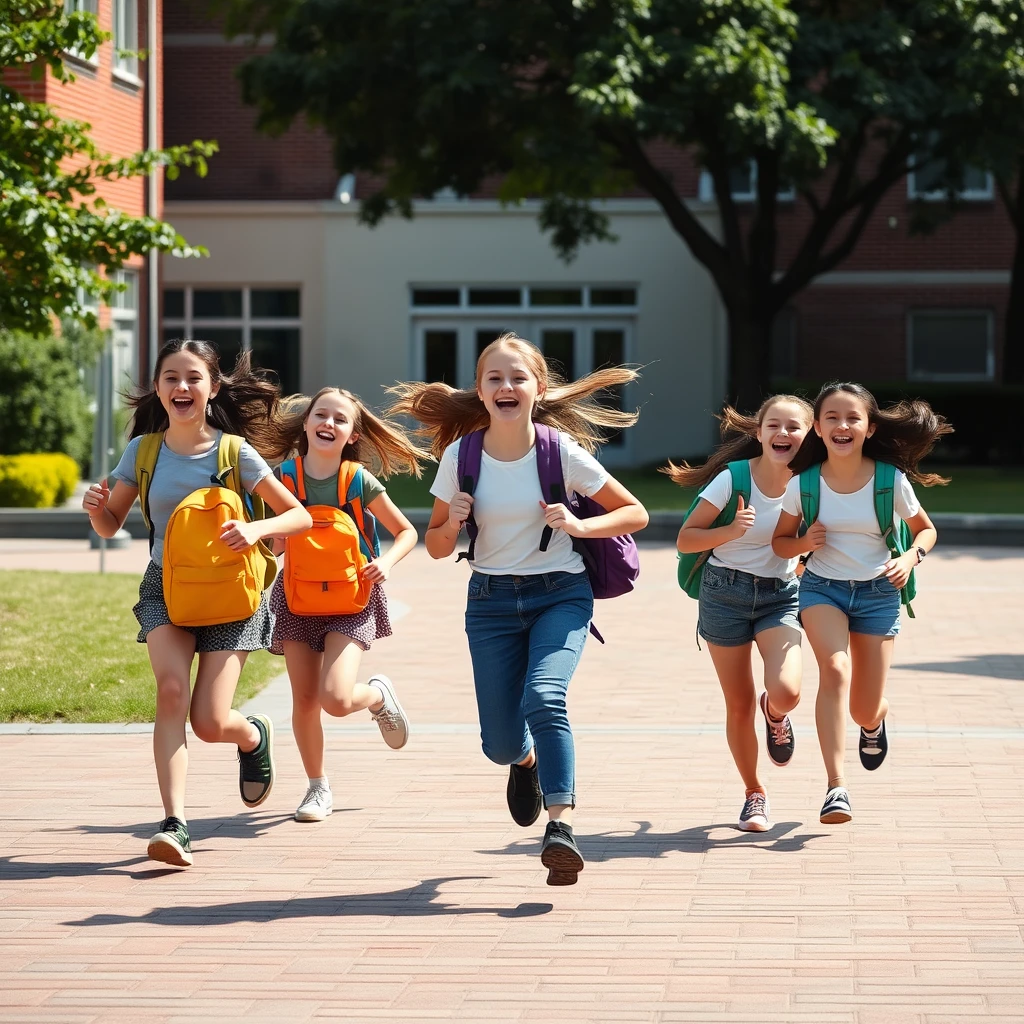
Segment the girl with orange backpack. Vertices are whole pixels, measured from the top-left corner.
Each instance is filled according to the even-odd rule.
[[[811,424],[812,410],[807,401],[788,394],[769,397],[754,416],[743,416],[728,406],[721,416],[723,442],[702,467],[670,463],[664,470],[677,485],[701,487],[677,537],[680,586],[699,600],[698,631],[706,641],[725,698],[727,742],[747,793],[737,823],[739,830],[761,832],[771,827],[768,796],[759,774],[755,718],[758,705],[764,717],[768,757],[777,767],[787,765],[794,751],[794,735],[788,714],[799,702],[802,670],[798,608],[797,558],[780,559],[771,549],[772,535],[781,510],[783,495],[791,476],[789,464]],[[756,645],[763,662],[765,688],[758,699],[751,652]]]
[[[361,658],[375,640],[392,635],[384,584],[394,566],[416,546],[417,532],[364,463],[378,461],[385,476],[399,471],[421,475],[418,460],[427,456],[395,425],[375,416],[354,394],[339,388],[326,386],[286,419],[281,443],[298,454],[275,469],[277,477],[311,514],[313,527],[286,540],[284,569],[275,582],[270,601],[276,618],[271,652],[284,655],[293,694],[292,729],[308,779],[308,788],[293,817],[299,822],[321,821],[333,812],[333,799],[324,764],[325,746],[320,710],[339,718],[368,709],[389,748],[399,749],[406,745],[410,725],[389,678],[377,674],[364,683],[357,681]],[[394,535],[392,546],[382,556],[376,532],[377,519]]]
[[[273,623],[265,589],[277,568],[265,540],[301,532],[312,523],[309,514],[273,474],[264,457],[278,458],[279,398],[278,388],[251,368],[248,353],[240,355],[231,374],[222,374],[216,349],[209,342],[178,339],[165,344],[157,358],[152,389],[129,399],[134,411],[130,442],[110,478],[88,488],[82,503],[97,534],[110,538],[121,528],[137,496],[150,532],[151,559],[140,584],[140,599],[133,609],[140,626],[137,642],[146,643],[156,682],[154,756],[165,819],[147,847],[151,859],[186,868],[194,863],[184,803],[188,757],[185,728],[187,718],[199,740],[234,744],[238,748],[240,795],[246,806],[255,807],[266,801],[274,781],[273,724],[266,715],[243,717],[231,704],[247,652],[269,647]],[[196,653],[200,657],[194,688],[190,693],[190,669]],[[258,519],[264,501],[278,514],[274,519]]]
[[[425,540],[433,559],[451,556],[464,525],[471,540],[468,559],[473,572],[469,582],[466,622],[485,756],[510,768],[506,796],[512,819],[523,828],[533,825],[545,805],[549,817],[541,855],[551,885],[574,885],[584,864],[570,825],[575,801],[574,743],[566,712],[566,692],[590,629],[595,595],[611,580],[631,586],[632,541],[609,551],[610,544],[647,525],[647,511],[593,456],[605,428],[622,429],[637,419],[598,401],[598,392],[634,381],[636,372],[620,367],[603,369],[569,383],[550,373],[542,352],[525,340],[507,333],[485,348],[478,359],[475,388],[458,391],[443,383],[404,383],[391,390],[399,397],[392,411],[418,418],[440,463],[432,489],[435,501]]]

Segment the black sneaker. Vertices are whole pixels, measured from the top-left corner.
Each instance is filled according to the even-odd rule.
[[[542,795],[540,789],[536,759],[531,767],[524,767],[514,764],[510,766],[507,788],[507,802],[513,820],[522,827],[528,827],[536,822],[542,809]]]
[[[266,715],[255,715],[248,718],[256,727],[260,733],[260,742],[252,752],[244,752],[239,748],[238,752],[239,768],[239,788],[242,801],[249,807],[256,807],[263,803],[270,794],[275,776],[273,756],[273,724]]]
[[[545,834],[541,857],[542,864],[549,869],[547,885],[559,886],[576,884],[579,872],[584,868],[584,862],[575,842],[571,826],[559,821],[553,820],[548,823]]]
[[[180,867],[189,867],[193,865],[193,858],[187,826],[184,822],[173,816],[168,816],[162,823],[159,830],[149,841],[147,854],[150,859]]]
[[[820,822],[827,824],[848,823],[852,818],[852,811],[848,791],[843,787],[837,786],[828,790],[825,801],[820,812]]]
[[[862,765],[867,770],[871,771],[877,769],[883,762],[886,756],[888,747],[884,718],[877,728],[870,732],[861,727],[859,743],[859,754]]]
[[[763,691],[759,699],[760,707],[764,716],[766,725],[766,744],[769,757],[776,766],[786,766],[794,754],[795,739],[791,723],[788,714],[780,720],[771,719],[768,710],[768,697],[767,692]]]

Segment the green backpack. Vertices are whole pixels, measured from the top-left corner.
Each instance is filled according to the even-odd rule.
[[[894,506],[894,490],[896,466],[876,460],[874,483],[874,504],[877,521],[884,541],[892,557],[897,558],[910,548],[913,539],[909,526],[901,519],[897,521]],[[820,505],[820,483],[821,465],[817,464],[803,471],[800,475],[801,509],[805,523],[808,527],[816,521]],[[909,618],[916,617],[910,602],[917,596],[916,575],[913,569],[905,586],[900,592],[901,602],[906,608]]]
[[[727,467],[732,478],[732,491],[729,501],[708,529],[712,529],[731,524],[735,518],[739,495],[743,497],[745,504],[749,505],[750,500],[751,480],[749,461],[742,460],[729,463]],[[710,549],[701,553],[678,553],[677,579],[680,587],[690,598],[699,599],[703,568],[712,553]],[[695,510],[702,499],[698,496],[691,505],[684,518],[684,523]]]

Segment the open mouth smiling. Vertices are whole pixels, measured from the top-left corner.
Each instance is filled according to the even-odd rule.
[[[495,400],[496,407],[500,409],[516,409],[519,405],[519,400],[512,398],[501,398]]]
[[[772,450],[782,453],[787,453],[791,451],[793,446],[792,442],[780,440],[772,441]]]
[[[852,444],[853,439],[851,435],[847,434],[835,434],[830,439],[832,444],[836,445],[838,448]]]
[[[335,436],[329,432],[317,430],[315,435],[318,439],[327,443],[333,443]]]
[[[176,397],[172,399],[172,404],[178,411],[186,411],[194,405],[194,400],[190,397]]]

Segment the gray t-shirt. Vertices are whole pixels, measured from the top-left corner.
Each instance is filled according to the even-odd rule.
[[[154,543],[150,558],[158,564],[162,564],[163,540],[168,521],[175,508],[191,491],[211,485],[211,478],[217,473],[217,450],[221,436],[219,432],[213,444],[206,452],[188,456],[176,454],[164,443],[161,447],[149,492],[150,517],[154,528]],[[266,462],[248,443],[243,441],[240,452],[239,468],[243,486],[250,492],[264,479],[273,473]],[[110,475],[110,480],[137,487],[136,459],[141,437],[136,437],[129,442],[118,464]]]
[[[338,507],[338,472],[325,479],[314,478],[306,473],[304,479],[307,505],[323,505]],[[373,501],[386,491],[386,486],[364,467],[362,467],[363,507],[367,509]],[[273,472],[281,480],[280,466]]]

